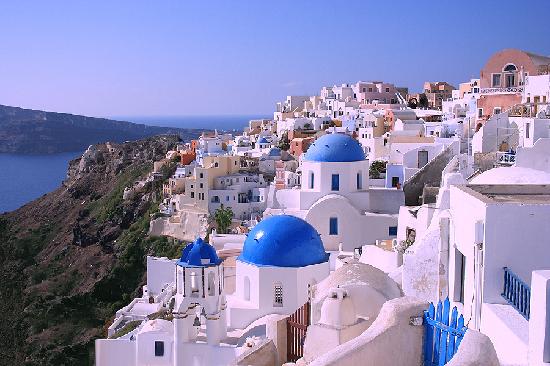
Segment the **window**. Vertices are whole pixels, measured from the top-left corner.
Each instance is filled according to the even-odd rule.
[[[214,166],[217,167],[219,167],[219,163],[217,162],[215,162]]]
[[[501,85],[501,74],[492,74],[492,86],[495,87],[500,87]]]
[[[500,114],[501,112],[501,108],[499,107],[495,107],[493,111],[493,114]]]
[[[201,172],[199,175],[199,179],[200,177],[202,179],[204,176],[205,175]]]
[[[339,174],[332,174],[331,189],[333,191],[339,191]]]
[[[191,192],[191,198],[194,198],[195,196],[194,192]]]
[[[274,307],[282,307],[283,305],[283,288],[281,283],[279,282],[278,282],[274,284]]]
[[[191,284],[191,290],[192,294],[198,294],[199,290],[198,282],[197,280],[197,276],[195,272],[191,272],[190,274]]]
[[[372,87],[369,87],[368,90],[370,92],[374,91],[373,90]]]
[[[517,70],[516,66],[512,64],[509,64],[504,67],[503,71],[508,72],[517,71]]]
[[[229,196],[226,196],[226,201],[227,203],[230,199]]]
[[[455,301],[464,303],[464,289],[465,269],[466,259],[462,253],[457,249],[455,249],[455,256],[454,254],[455,259],[454,263],[455,271],[455,278],[453,296],[453,300]]]
[[[478,118],[481,118],[483,115],[483,110],[482,108],[478,108]]]
[[[428,163],[428,151],[421,150],[419,151],[418,152],[418,168],[422,168],[423,167]]]
[[[204,187],[203,183],[200,183],[199,187],[200,185],[200,188],[203,188]]]
[[[164,356],[164,341],[155,341],[154,347],[155,349],[155,355],[156,357],[160,357]]]
[[[511,87],[515,86],[515,74],[505,74],[505,86],[507,87]]]
[[[312,189],[314,188],[314,173],[312,172],[310,172],[310,181],[309,188]]]
[[[528,140],[530,137],[530,123],[526,123],[525,128],[525,136]]]
[[[397,187],[399,183],[399,177],[392,177],[392,187]]]
[[[329,235],[338,235],[338,219],[335,217],[331,217],[329,220]]]
[[[396,236],[397,234],[397,226],[390,226],[388,230],[389,237],[390,236]]]
[[[250,299],[250,280],[248,276],[245,276],[244,281],[244,299],[247,301],[251,300]]]
[[[356,182],[357,190],[361,190],[362,188],[362,176],[361,172],[358,172],[356,178]]]
[[[388,88],[385,89],[388,94],[390,92],[390,88],[386,87]]]

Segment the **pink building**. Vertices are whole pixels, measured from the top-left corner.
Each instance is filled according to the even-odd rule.
[[[521,95],[524,89],[524,85],[525,77],[529,75],[541,75],[549,73],[550,65],[550,57],[542,56],[515,49],[505,49],[494,54],[489,59],[481,71],[480,76],[480,97],[477,103],[478,107],[477,116],[478,123],[482,123],[488,119],[491,115],[503,112],[515,105],[521,103]]]

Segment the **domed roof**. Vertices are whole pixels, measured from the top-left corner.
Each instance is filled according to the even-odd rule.
[[[194,242],[189,244],[183,249],[181,258],[176,264],[183,267],[203,267],[215,265],[219,265],[221,261],[217,255],[216,251],[213,246],[209,244],[204,242],[199,236]]]
[[[321,137],[311,144],[305,154],[304,159],[308,161],[323,162],[352,162],[365,160],[365,155],[361,146],[357,141],[347,134],[333,133]]]
[[[302,267],[322,263],[328,261],[329,254],[325,252],[323,244],[317,231],[307,222],[297,217],[288,215],[278,215],[264,219],[251,230],[246,240],[241,255],[237,258],[241,261],[260,266],[293,267]]]
[[[266,144],[270,142],[264,137],[261,137],[258,141],[258,143],[262,144]]]
[[[357,322],[357,316],[353,302],[345,289],[335,288],[337,289],[332,289],[331,293],[324,301],[321,308],[321,315],[319,321],[319,323],[338,328],[341,328],[353,325]]]
[[[280,156],[281,154],[281,150],[278,148],[271,148],[269,151],[268,155],[271,156]]]
[[[518,167],[498,167],[486,171],[475,177],[469,182],[472,184],[550,184],[550,173],[543,171],[530,168]]]

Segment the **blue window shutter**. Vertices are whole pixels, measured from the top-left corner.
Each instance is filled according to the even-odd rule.
[[[338,219],[335,217],[331,217],[329,221],[329,235],[338,235]]]
[[[390,226],[389,229],[389,236],[396,236],[397,234],[397,226]]]
[[[162,341],[155,341],[155,356],[160,357],[164,356],[164,342]]]
[[[332,174],[332,191],[339,191],[339,174]]]

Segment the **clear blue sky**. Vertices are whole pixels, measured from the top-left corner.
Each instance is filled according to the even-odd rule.
[[[400,1],[396,0],[320,1],[181,1],[113,1],[0,0],[0,104],[99,116],[251,114],[271,114],[276,101],[289,94],[316,94],[322,85],[363,80],[383,80],[418,91],[425,80],[445,80],[455,84],[476,76],[486,60],[493,52],[505,48],[518,48],[550,56],[550,0],[531,0],[524,6],[522,1]]]

